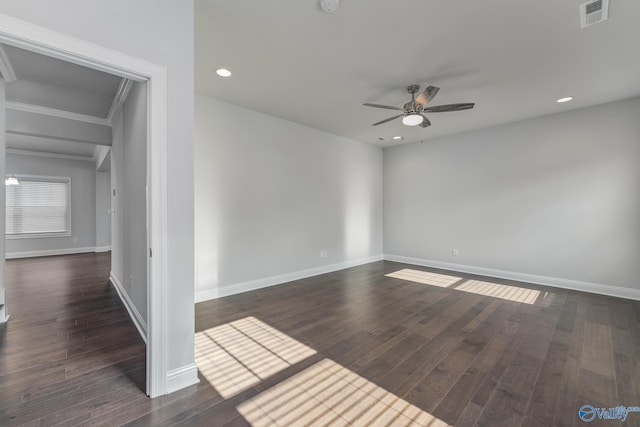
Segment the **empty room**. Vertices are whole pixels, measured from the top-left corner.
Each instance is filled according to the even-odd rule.
[[[112,253],[30,253],[7,238],[1,249],[7,259],[0,293],[0,425],[407,426],[640,426],[640,56],[638,52],[640,2],[615,0],[511,2],[502,0],[480,2],[349,0],[289,0],[277,2],[226,2],[218,0],[60,1],[32,0],[0,4],[0,42],[10,54],[0,61],[5,82],[14,49],[22,49],[142,84],[146,91],[133,92],[147,124],[134,132],[147,152],[112,154],[106,201],[93,201],[93,219],[107,208]],[[11,82],[6,82],[6,131],[0,167],[6,177],[5,234],[10,234],[11,179],[46,174],[26,170],[12,144],[35,131],[17,128]],[[117,252],[118,239],[136,240],[136,259]],[[120,211],[145,212],[134,225],[121,229]],[[72,273],[61,267],[85,263]],[[37,296],[41,309],[28,304]],[[129,164],[120,176],[117,164]]]

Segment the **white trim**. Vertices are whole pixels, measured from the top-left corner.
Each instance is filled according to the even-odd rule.
[[[195,298],[196,303],[260,289],[314,276],[333,272],[373,262],[380,261],[384,258],[381,254],[375,256],[367,257],[309,269],[254,280],[217,288],[198,291],[197,289]]]
[[[480,275],[513,280],[547,286],[591,293],[636,300],[640,300],[640,290],[588,282],[523,273],[459,264],[388,254],[384,254],[384,259],[390,261],[423,266],[454,271]]]
[[[102,163],[111,149],[111,147],[109,146],[100,145],[96,145],[94,149],[94,152],[92,156],[92,160],[95,161],[97,166]]]
[[[199,383],[198,373],[196,365],[194,364],[187,365],[180,368],[168,371],[166,380],[167,388],[167,393],[171,393],[192,385]]]
[[[91,157],[88,157],[76,155],[70,155],[66,154],[54,153],[35,151],[28,150],[14,149],[7,148],[6,151],[7,154],[23,155],[30,156],[34,156],[52,158],[57,158],[74,160],[83,161],[89,161],[93,162],[95,160]]]
[[[10,61],[3,46],[0,46],[0,72],[6,84],[7,83],[17,80],[14,70]]]
[[[98,117],[81,114],[58,109],[55,109],[42,106],[12,101],[6,101],[6,108],[13,110],[45,115],[72,120],[111,127],[111,123],[107,119]]]
[[[7,308],[5,304],[5,289],[0,289],[0,323],[4,323],[7,322],[10,316],[8,314]]]
[[[145,344],[147,343],[147,324],[143,318],[118,279],[114,274],[112,270],[110,273],[110,281],[114,287],[129,315]]]
[[[147,298],[150,346],[147,352],[148,393],[152,398],[167,393],[166,379],[169,345],[167,335],[169,329],[167,303],[167,267],[169,263],[167,249],[167,203],[166,199],[167,181],[167,69],[158,67],[154,69],[147,87],[148,104],[147,185],[147,229],[148,249],[153,251],[153,257],[148,256],[148,287]]]
[[[5,259],[14,259],[23,258],[40,257],[49,256],[66,255],[73,254],[90,253],[95,252],[95,247],[75,247],[73,248],[52,249],[46,250],[29,251],[15,252],[7,252],[5,255]]]
[[[5,15],[0,15],[0,43],[6,43],[17,47],[137,81],[148,81],[149,103],[148,168],[151,179],[148,183],[150,193],[148,234],[153,246],[154,256],[150,261],[148,289],[147,393],[151,398],[166,394],[166,365],[168,361],[167,294],[167,269],[168,261],[166,248],[167,240],[166,166],[167,134],[167,69],[144,60]]]
[[[132,80],[126,78],[122,78],[113,100],[106,120],[111,126],[113,123],[124,103],[132,86]]]
[[[110,245],[109,246],[97,247],[94,248],[94,252],[97,253],[109,252],[112,249]]]
[[[63,137],[47,134],[28,132],[19,131],[13,130],[6,130],[7,134],[26,136],[42,139],[46,139],[63,141],[76,142],[95,145],[102,145],[110,147],[111,146],[101,142],[93,141],[82,139]]]

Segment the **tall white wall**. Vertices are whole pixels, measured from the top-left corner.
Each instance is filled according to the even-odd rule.
[[[196,189],[196,287],[198,300],[206,299],[250,289],[267,278],[366,259],[382,255],[382,150],[377,148],[196,94],[196,117],[195,177]],[[319,257],[322,250],[327,251],[327,258]]]
[[[526,120],[510,124],[428,141],[424,143],[384,149],[384,238],[385,254],[389,254],[613,286],[640,289],[640,98],[628,100]],[[459,250],[459,256],[451,255],[454,248]]]
[[[96,215],[95,244],[96,248],[101,251],[107,250],[111,244],[111,215],[109,211],[111,207],[111,180],[110,173],[97,171],[96,174]]]
[[[115,192],[111,202],[114,213],[112,227],[112,273],[128,295],[143,319],[147,318],[147,254],[146,195],[147,175],[146,171],[147,151],[147,92],[146,83],[134,83],[119,115],[114,124],[114,137],[111,156],[113,172],[111,185]]]
[[[0,177],[5,177],[6,134],[6,113],[5,85],[4,81],[0,76]],[[4,268],[4,262],[0,262],[0,306],[0,323],[7,321],[8,309],[5,303],[5,291]],[[5,189],[4,184],[0,190],[0,200],[3,201],[0,210],[0,232],[5,236],[6,218],[6,212],[4,203],[5,197]],[[3,238],[0,243],[0,260],[4,259],[6,254],[5,239]]]
[[[96,244],[96,181],[95,162],[78,160],[17,154],[6,154],[6,174],[64,177],[71,177],[71,235],[58,237],[6,239],[6,256],[11,257],[29,255],[38,255],[37,252],[44,251],[48,253],[60,251],[60,253],[67,252],[92,250]]]
[[[178,179],[169,179],[166,197],[168,209],[166,246],[167,252],[167,292],[171,307],[167,314],[166,331],[169,340],[166,369],[170,371],[190,365],[194,359],[193,345],[194,303],[193,174],[194,32],[194,13],[193,0],[108,0],[61,0],[54,2],[47,0],[0,1],[0,13],[21,19],[149,61],[167,68],[168,82],[167,147],[167,175]]]

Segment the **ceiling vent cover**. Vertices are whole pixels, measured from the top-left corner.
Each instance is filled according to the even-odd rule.
[[[580,5],[580,13],[581,27],[584,28],[591,25],[604,21],[608,18],[608,14],[609,0],[590,0]]]

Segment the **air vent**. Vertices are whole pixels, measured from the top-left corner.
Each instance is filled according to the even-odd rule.
[[[608,14],[609,0],[590,0],[580,5],[580,13],[581,27],[584,28],[591,25],[604,21],[608,18]]]

